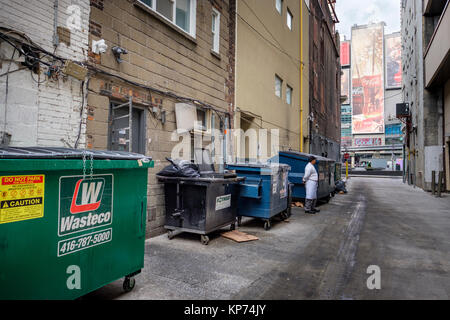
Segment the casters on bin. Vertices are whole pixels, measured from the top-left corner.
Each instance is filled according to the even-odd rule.
[[[173,231],[169,230],[167,233],[168,239],[171,240],[175,237],[173,236],[175,236]]]
[[[281,215],[281,218],[283,221],[289,218],[289,215],[287,211],[288,210],[281,212],[280,217]]]
[[[264,229],[267,231],[271,229],[271,224],[270,220],[266,220],[268,221],[265,221],[264,225]]]
[[[292,214],[292,208],[290,204],[286,211],[287,217],[288,218],[290,218]]]
[[[132,291],[135,286],[135,281],[134,277],[125,277],[123,284],[123,289],[125,292],[129,292]]]
[[[236,224],[234,223],[230,225],[230,231],[232,231],[236,229]]]
[[[206,235],[201,235],[201,243],[204,245],[208,245],[209,241],[209,237]]]
[[[237,223],[239,227],[242,225],[242,217],[238,217],[237,219]]]

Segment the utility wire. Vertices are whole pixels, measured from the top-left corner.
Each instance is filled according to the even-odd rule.
[[[284,54],[292,60],[297,67],[298,65],[303,63],[300,60],[296,59],[283,50],[263,35],[240,15],[239,13],[236,13],[239,18],[253,30],[261,37],[265,40],[276,49],[280,51],[280,52]]]
[[[263,22],[254,11],[247,3],[246,0],[242,0],[242,1],[248,8],[261,24],[264,28],[271,36],[279,46],[280,50],[284,53],[285,52],[281,45],[276,38],[266,26]]]
[[[228,114],[229,112],[217,108],[211,105],[193,98],[186,97],[180,96],[172,92],[160,90],[156,88],[138,83],[127,79],[123,77],[100,69],[90,65],[87,65],[88,69],[94,72],[116,78],[137,87],[152,91],[164,96],[171,97],[179,101],[189,102],[207,109],[213,110],[215,112],[219,115],[220,113],[224,114]],[[50,67],[52,65],[38,58],[31,56],[25,52],[11,41],[11,39],[16,42],[23,44],[23,41],[18,39],[14,37],[10,37],[6,34],[0,31],[0,38],[4,40],[19,51],[23,55],[35,61],[39,62]],[[27,45],[31,48],[65,63],[66,59],[65,59],[43,49],[33,43],[30,44],[31,40],[30,40],[23,35],[28,41]],[[82,63],[76,62],[80,65]]]
[[[259,118],[261,121],[272,125],[276,127],[277,128],[281,129],[296,135],[300,135],[300,134],[293,131],[284,127],[279,126],[279,125],[268,121],[263,119],[264,118]],[[239,118],[251,124],[253,124],[262,129],[266,129],[264,127],[258,124],[257,123],[247,119],[244,117]],[[251,112],[240,109],[241,112],[249,114],[253,114]]]
[[[6,73],[5,94],[5,99],[4,106],[5,104],[4,117],[4,133],[2,134],[6,134],[7,122],[7,114],[8,102],[9,84],[9,78],[10,70],[12,62],[11,60],[10,62]],[[12,54],[11,59],[13,61],[16,50],[15,48]],[[2,141],[1,141],[2,143],[4,142]]]
[[[138,87],[148,90],[150,90],[164,96],[171,97],[179,101],[189,102],[194,104],[199,105],[204,108],[212,110],[218,113],[228,114],[228,111],[221,110],[204,102],[192,98],[180,96],[174,93],[169,91],[165,91],[149,86],[138,83],[120,76],[103,70],[90,65],[87,67],[94,72],[117,78],[125,82]]]

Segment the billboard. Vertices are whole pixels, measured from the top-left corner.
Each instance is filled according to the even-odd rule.
[[[384,133],[384,83],[383,42],[384,26],[381,24],[368,25],[370,26],[352,28],[352,39],[351,54],[353,58],[351,67],[352,81],[352,98],[353,112],[352,114],[353,134],[365,134]]]
[[[352,138],[351,136],[349,137],[341,137],[341,147],[351,147],[352,145]]]
[[[341,104],[350,104],[350,69],[348,68],[344,69],[342,69],[341,82],[341,95],[343,96],[347,96],[347,99]]]
[[[354,145],[357,146],[381,146],[382,144],[382,138],[355,138],[354,141]]]
[[[386,37],[385,41],[386,53],[386,89],[400,88],[402,84],[402,57],[401,38],[400,34],[392,36]]]
[[[340,56],[341,66],[349,66],[350,64],[350,42],[346,41],[347,42],[342,42],[340,48]]]

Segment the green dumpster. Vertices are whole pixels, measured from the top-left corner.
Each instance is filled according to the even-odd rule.
[[[146,224],[147,190],[148,168],[153,167],[153,159],[135,153],[102,151],[88,151],[60,148],[0,148],[0,299],[73,299],[84,295],[118,279],[124,278],[123,289],[129,292],[134,286],[134,276],[143,268]]]

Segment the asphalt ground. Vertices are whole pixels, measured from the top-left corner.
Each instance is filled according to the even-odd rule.
[[[288,222],[275,221],[269,231],[264,230],[262,221],[245,218],[239,230],[257,236],[260,240],[244,243],[237,243],[220,236],[220,231],[212,235],[208,246],[201,245],[198,235],[183,233],[171,240],[164,235],[146,240],[145,267],[136,278],[136,287],[129,293],[123,293],[121,280],[112,283],[88,295],[84,299],[191,299],[195,300],[212,299],[368,299],[450,299],[450,195],[444,193],[443,198],[437,198],[419,189],[403,184],[402,179],[391,177],[352,177],[347,184],[348,194],[336,195],[329,203],[320,206],[321,212],[315,215],[305,214],[302,208],[294,208]],[[368,289],[368,277],[374,276],[372,266],[379,269],[380,289]]]

